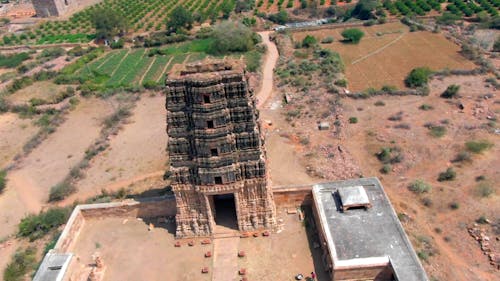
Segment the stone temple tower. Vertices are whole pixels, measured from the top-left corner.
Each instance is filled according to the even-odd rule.
[[[166,79],[166,94],[168,149],[170,159],[171,185],[176,198],[177,212],[176,218],[177,228],[176,237],[203,236],[212,235],[220,223],[216,221],[231,212],[235,213],[233,228],[242,231],[271,228],[275,225],[275,208],[271,188],[267,186],[265,155],[253,93],[249,88],[243,67],[235,61],[225,60],[207,61],[195,64],[175,66]],[[225,221],[220,225],[228,225]],[[233,208],[226,208],[228,204]]]

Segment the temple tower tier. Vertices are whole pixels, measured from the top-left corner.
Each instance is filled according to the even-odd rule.
[[[248,80],[242,65],[232,60],[217,60],[185,65],[176,65],[169,74],[166,80],[166,95],[168,150],[170,161],[171,183],[176,199],[177,211],[176,218],[177,228],[176,233],[177,237],[208,236],[214,233],[216,226],[216,207],[213,199],[219,196],[230,196],[234,199],[237,227],[241,232],[262,229],[269,229],[275,226],[275,207],[271,188],[267,184],[265,152],[253,92],[248,86]]]

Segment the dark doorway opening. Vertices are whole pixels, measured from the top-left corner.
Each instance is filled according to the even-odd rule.
[[[207,123],[207,127],[210,128],[214,128],[214,122],[212,120],[208,120]]]
[[[235,202],[234,194],[227,194],[215,195],[213,197],[214,202],[213,215],[217,226],[220,226],[234,230],[238,230],[236,209]]]

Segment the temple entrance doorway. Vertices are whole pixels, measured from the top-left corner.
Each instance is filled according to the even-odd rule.
[[[216,224],[216,232],[222,232],[232,230],[238,230],[237,217],[234,193],[225,194],[213,195],[211,199],[211,206],[213,214],[214,219]]]

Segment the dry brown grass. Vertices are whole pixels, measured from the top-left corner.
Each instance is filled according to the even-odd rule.
[[[294,40],[301,40],[308,34],[312,35],[320,40],[328,36],[334,36],[335,42],[328,44],[320,44],[324,47],[334,50],[340,54],[346,67],[346,76],[348,80],[348,88],[352,91],[361,91],[371,87],[380,88],[384,85],[391,85],[404,89],[404,78],[414,67],[427,66],[434,70],[440,70],[445,68],[456,69],[474,69],[474,64],[463,57],[458,53],[460,47],[447,40],[442,34],[435,34],[427,31],[415,32],[409,32],[409,28],[398,22],[367,27],[360,27],[366,34],[358,45],[342,43],[341,29],[325,29],[313,31],[308,31],[293,33]]]

